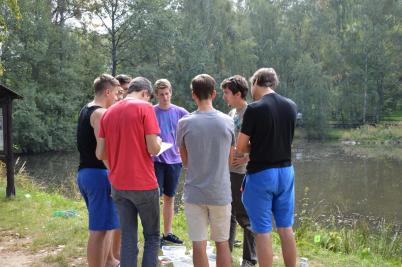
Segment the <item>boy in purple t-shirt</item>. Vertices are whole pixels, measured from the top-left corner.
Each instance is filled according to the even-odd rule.
[[[173,147],[160,155],[154,158],[155,173],[157,177],[161,196],[163,195],[163,218],[164,232],[161,238],[161,245],[168,243],[182,244],[184,242],[181,239],[172,233],[172,225],[174,210],[174,199],[182,167],[182,163],[178,149],[176,145],[176,130],[179,119],[188,114],[188,111],[181,107],[171,104],[172,91],[172,87],[170,83],[167,79],[160,79],[155,82],[155,92],[158,99],[158,104],[154,106],[154,108],[158,121],[161,132],[160,136],[163,142],[172,143]]]

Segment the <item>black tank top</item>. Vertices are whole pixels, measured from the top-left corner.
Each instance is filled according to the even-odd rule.
[[[88,107],[88,105],[85,105],[80,112],[77,129],[77,146],[80,156],[79,170],[85,168],[93,168],[106,169],[106,167],[102,161],[97,159],[95,153],[97,143],[93,128],[90,123],[90,119],[91,115],[96,109],[101,108],[100,106],[94,106]]]

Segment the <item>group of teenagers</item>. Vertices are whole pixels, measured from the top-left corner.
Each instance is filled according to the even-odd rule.
[[[80,112],[77,130],[77,144],[80,155],[80,160],[77,183],[88,209],[89,227],[89,238],[87,248],[87,259],[90,267],[137,266],[138,249],[138,216],[141,222],[144,240],[142,262],[143,267],[157,266],[160,246],[166,244],[183,244],[182,239],[173,233],[174,199],[182,170],[185,174],[183,194],[184,208],[189,238],[192,242],[192,254],[194,267],[203,267],[209,264],[206,248],[208,238],[215,242],[217,267],[232,266],[231,252],[234,247],[237,223],[243,228],[243,257],[241,266],[272,266],[272,217],[280,237],[284,262],[286,266],[296,267],[296,245],[292,227],[294,220],[294,171],[291,161],[291,147],[296,120],[297,107],[293,101],[275,92],[279,80],[274,68],[260,68],[250,77],[250,85],[244,77],[237,75],[224,79],[220,85],[224,100],[232,109],[228,115],[214,109],[213,102],[217,95],[216,82],[209,74],[199,74],[192,79],[189,92],[197,107],[192,113],[172,103],[173,87],[167,79],[157,80],[153,87],[149,80],[143,77],[132,78],[127,75],[112,76],[104,73],[94,80],[94,100],[84,106]],[[160,196],[162,200],[163,234],[160,233]],[[248,104],[246,100],[250,86],[253,102]],[[161,153],[164,143],[171,143],[172,147]],[[151,100],[155,96],[158,104],[152,105]]]

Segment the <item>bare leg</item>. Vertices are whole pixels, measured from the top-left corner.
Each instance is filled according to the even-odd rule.
[[[105,243],[106,235],[107,231],[90,231],[89,236],[87,248],[87,252],[88,266],[91,267],[101,267],[105,266],[105,256],[104,258],[106,247],[106,241]]]
[[[215,242],[216,246],[217,254],[216,266],[219,267],[230,267],[231,265],[231,257],[228,240],[223,242]]]
[[[120,260],[120,255],[121,237],[121,230],[119,229],[115,229],[114,231],[113,229],[113,233],[112,250],[113,256],[118,260]]]
[[[170,197],[166,195],[163,195],[163,214],[164,234],[166,235],[173,232],[172,231],[172,224],[174,212],[174,197]]]
[[[194,267],[207,267],[209,266],[208,259],[206,252],[206,248],[207,242],[206,240],[202,241],[193,241],[193,261]]]
[[[107,232],[105,240],[105,257],[106,267],[114,267],[118,265],[119,263],[119,262],[114,256],[112,248],[113,242],[114,230],[107,231]]]
[[[271,267],[272,265],[273,260],[272,243],[272,238],[271,233],[265,233],[263,234],[256,234],[256,249],[258,261],[260,267]]]
[[[295,267],[296,265],[296,245],[292,227],[288,227],[290,228],[278,228],[277,230],[281,240],[282,253],[284,261],[286,267]]]

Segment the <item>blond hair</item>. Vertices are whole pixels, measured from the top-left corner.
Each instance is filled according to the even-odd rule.
[[[156,81],[154,85],[155,90],[156,94],[159,89],[163,89],[170,88],[168,89],[172,90],[172,87],[170,81],[166,79],[160,79]]]

